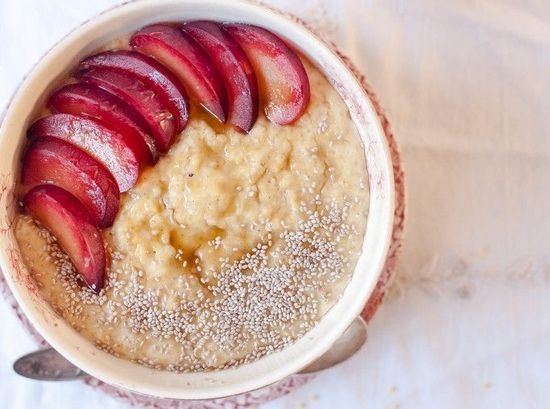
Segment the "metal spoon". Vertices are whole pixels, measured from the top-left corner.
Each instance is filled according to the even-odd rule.
[[[39,350],[25,355],[16,360],[13,366],[14,371],[20,375],[31,379],[47,381],[54,381],[73,380],[87,375],[86,373],[67,360],[53,348],[46,348],[48,349]]]
[[[16,373],[27,378],[38,380],[53,381],[72,380],[89,375],[75,366],[67,360],[53,348],[49,348],[30,353],[21,357],[14,363],[13,368]],[[328,351],[312,363],[297,373],[302,374],[308,374],[318,372],[331,367],[346,360],[357,352],[366,340],[366,324],[362,318],[358,316],[350,325],[341,336]]]
[[[361,317],[357,317],[331,347],[330,349],[310,364],[297,373],[302,374],[306,374],[318,372],[332,367],[346,360],[356,353],[365,342],[367,338],[367,327],[365,322]]]

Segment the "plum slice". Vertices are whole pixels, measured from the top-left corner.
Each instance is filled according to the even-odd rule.
[[[198,101],[201,106],[221,122],[225,122],[226,102],[225,90],[222,77],[216,68],[212,60],[206,53],[191,37],[172,25],[156,24],[142,28],[133,35],[130,40],[130,45],[136,50],[142,53],[153,57],[173,72],[188,91],[192,98]]]
[[[91,223],[99,227],[109,227],[113,223],[119,208],[119,189],[111,173],[98,161],[72,144],[57,138],[48,136],[31,141],[23,159],[21,181],[23,189],[27,191],[41,184],[52,184],[62,188],[74,195],[83,205],[90,215]]]
[[[211,57],[224,80],[228,99],[228,122],[240,131],[248,133],[256,121],[258,113],[258,86],[252,66],[244,52],[236,41],[216,23],[209,21],[195,21],[184,24],[181,29],[198,43],[207,53]]]
[[[97,293],[103,288],[105,281],[106,261],[105,250],[101,233],[97,227],[90,223],[89,215],[79,200],[62,188],[52,185],[39,185],[30,190],[23,198],[23,203],[25,211],[50,231],[69,258],[88,286]]]
[[[111,70],[131,78],[135,78],[147,85],[150,89],[164,101],[164,104],[172,114],[175,120],[175,129],[176,133],[180,133],[185,127],[188,120],[189,110],[187,94],[182,85],[167,68],[152,58],[134,51],[118,50],[100,53],[84,59],[79,65],[79,69],[84,70],[92,68],[103,68]]]
[[[132,150],[141,164],[154,164],[158,158],[158,152],[153,139],[147,132],[147,128],[139,114],[123,101],[112,94],[94,85],[83,83],[66,85],[51,95],[48,102],[53,112],[87,116],[98,120],[121,135]]]
[[[55,114],[38,119],[28,131],[30,138],[47,136],[56,137],[72,143],[86,152],[103,164],[110,172],[118,184],[120,192],[124,192],[133,187],[137,180],[140,166],[135,154],[126,143],[122,136],[94,120],[70,114]]]
[[[146,84],[138,79],[106,68],[92,68],[77,72],[77,77],[85,82],[96,85],[106,90],[120,98],[136,110],[142,117],[146,123],[155,141],[157,147],[160,152],[166,152],[170,147],[176,132],[176,120],[161,98]]]
[[[223,25],[223,29],[227,31],[239,44],[245,52],[255,71],[262,93],[265,114],[271,122],[281,125],[287,125],[297,120],[303,113],[307,107],[310,97],[310,86],[308,76],[298,55],[280,38],[273,33],[263,28],[245,24],[229,23]]]

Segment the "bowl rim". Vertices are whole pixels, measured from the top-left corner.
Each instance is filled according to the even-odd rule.
[[[380,170],[386,173],[384,202],[387,209],[382,225],[382,239],[378,245],[377,274],[372,276],[362,292],[365,296],[351,302],[346,309],[346,319],[335,320],[331,333],[324,335],[323,347],[310,348],[290,363],[285,364],[281,362],[279,368],[261,377],[251,376],[245,381],[217,386],[200,390],[186,390],[184,394],[172,387],[156,387],[126,379],[120,379],[115,368],[104,369],[91,360],[84,361],[79,351],[69,347],[59,334],[51,330],[51,325],[37,318],[38,311],[30,304],[25,296],[25,286],[12,276],[10,265],[3,251],[0,255],[0,265],[5,273],[7,283],[22,309],[33,324],[49,343],[71,361],[102,381],[124,388],[158,397],[169,398],[201,399],[222,397],[253,390],[267,385],[296,372],[323,353],[340,335],[355,316],[359,315],[365,303],[372,292],[383,267],[390,242],[393,223],[394,197],[393,174],[391,157],[383,129],[372,103],[358,80],[342,60],[327,47],[322,40],[305,28],[268,8],[242,0],[234,1],[230,3],[220,0],[142,0],[134,2],[126,3],[109,10],[89,20],[69,34],[52,48],[33,68],[19,87],[6,111],[4,120],[0,128],[0,146],[6,145],[7,125],[18,112],[18,108],[31,87],[45,71],[71,44],[82,43],[86,37],[113,21],[129,14],[151,9],[187,5],[199,5],[203,8],[222,6],[246,11],[252,15],[264,14],[270,16],[262,19],[263,25],[288,38],[291,32],[298,38],[310,38],[309,42],[324,56],[345,75],[344,82],[355,89],[355,95],[362,95],[361,109],[366,109],[371,116],[374,132],[380,136],[379,145],[374,148],[379,150],[383,158],[382,165],[386,167]],[[117,38],[117,34],[109,33],[106,39]],[[276,24],[284,28],[284,32],[274,29]],[[126,27],[122,32],[126,32],[135,29]],[[317,325],[311,332],[315,332],[321,326]],[[369,204],[369,220],[371,212],[371,204]],[[308,333],[304,338],[310,338],[312,334]],[[352,279],[357,275],[355,270]],[[303,50],[298,44],[294,45]],[[314,336],[310,339],[320,338]],[[342,304],[341,300],[336,304]],[[250,22],[259,23],[255,20]]]

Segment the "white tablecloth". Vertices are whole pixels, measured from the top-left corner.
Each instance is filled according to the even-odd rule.
[[[351,361],[329,371],[295,393],[265,405],[264,409],[287,408],[376,408],[384,409],[435,408],[550,408],[550,70],[550,2],[533,0],[444,1],[440,0],[307,0],[270,1],[273,5],[292,11],[324,30],[363,70],[385,106],[404,156],[408,188],[408,215],[407,238],[398,277],[389,299],[369,329],[369,342]],[[81,22],[119,1],[55,0],[0,0],[0,107],[5,105],[24,73],[57,40]],[[11,373],[13,359],[36,348],[8,307],[0,301],[0,401],[5,408],[122,408],[126,406],[77,383],[42,383],[25,380]]]

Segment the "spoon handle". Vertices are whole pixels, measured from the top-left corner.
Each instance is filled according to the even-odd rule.
[[[301,370],[298,374],[307,374],[319,372],[330,368],[343,362],[354,355],[363,345],[367,339],[367,326],[363,318],[359,316],[352,322],[336,342],[332,345],[330,349],[306,367]]]

